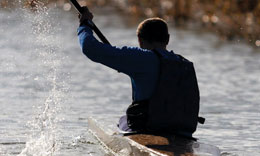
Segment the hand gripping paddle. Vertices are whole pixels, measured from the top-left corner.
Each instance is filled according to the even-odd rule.
[[[103,43],[111,45],[104,35],[102,33],[97,27],[94,23],[93,21],[89,20],[88,21],[88,25],[96,34]],[[83,9],[79,4],[77,1],[78,0],[70,0],[70,1],[78,11],[81,15],[83,13]]]

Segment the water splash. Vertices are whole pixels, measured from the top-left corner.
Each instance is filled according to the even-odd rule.
[[[19,155],[20,156],[52,156],[55,152],[59,151],[60,145],[59,138],[59,134],[58,123],[61,119],[57,117],[61,109],[61,104],[64,100],[66,92],[66,85],[59,71],[61,67],[63,58],[56,52],[61,50],[59,44],[54,35],[56,31],[52,24],[52,16],[49,15],[50,9],[49,9],[43,5],[37,5],[33,8],[33,12],[24,11],[27,12],[22,16],[26,16],[27,22],[31,22],[31,32],[35,38],[31,41],[34,46],[37,45],[34,51],[34,56],[39,59],[38,66],[41,70],[37,72],[38,74],[33,79],[43,87],[42,90],[43,94],[42,98],[45,99],[43,103],[36,104],[36,109],[37,115],[32,121],[28,122],[28,126],[32,130],[25,147]]]

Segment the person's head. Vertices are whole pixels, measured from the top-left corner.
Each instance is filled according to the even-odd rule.
[[[166,47],[169,41],[169,36],[167,24],[163,19],[159,18],[149,18],[140,23],[137,29],[137,34],[139,42],[140,47],[142,48],[151,50],[157,48],[166,49]]]

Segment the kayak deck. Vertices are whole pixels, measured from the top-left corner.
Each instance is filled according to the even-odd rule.
[[[108,134],[108,130],[104,130],[101,125],[99,125],[95,119],[89,118],[88,120],[89,130],[99,141],[110,155],[123,156],[137,156],[135,155],[142,156],[178,156],[182,155],[197,156],[220,156],[220,150],[216,147],[211,145],[200,143],[196,141],[188,139],[173,135],[169,135],[159,136],[147,134],[135,134],[124,136],[118,133],[112,134]]]

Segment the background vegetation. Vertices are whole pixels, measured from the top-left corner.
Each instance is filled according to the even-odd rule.
[[[77,0],[83,5],[88,5],[89,7],[110,5],[116,7],[120,11],[139,18],[159,16],[170,22],[173,22],[176,27],[184,27],[190,29],[200,29],[202,28],[217,33],[222,39],[229,40],[243,40],[251,44],[256,47],[260,47],[260,0]],[[68,0],[24,0],[23,2],[24,6],[35,7],[37,1],[46,5],[58,7],[62,7],[66,10],[70,10],[71,6],[69,5]],[[1,0],[0,6],[4,8],[15,5],[13,0]]]

